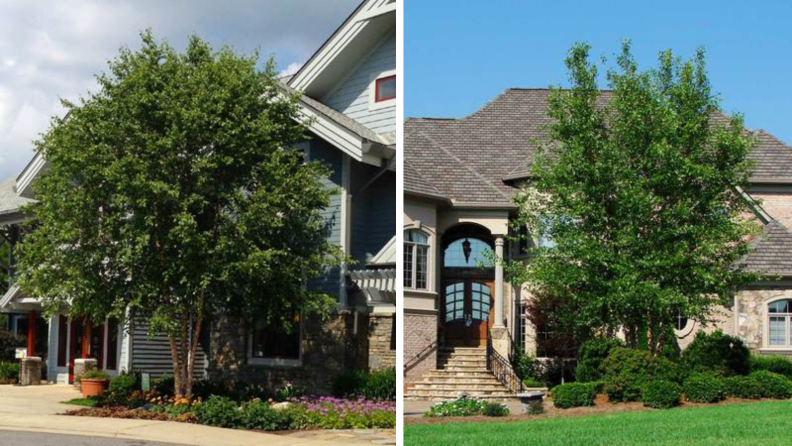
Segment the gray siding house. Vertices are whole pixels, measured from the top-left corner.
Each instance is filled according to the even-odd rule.
[[[326,322],[307,317],[296,321],[299,329],[290,334],[278,333],[265,326],[245,327],[237,321],[222,318],[203,334],[195,372],[200,377],[243,380],[274,386],[290,383],[322,394],[329,391],[335,378],[349,369],[375,370],[395,366],[395,285],[396,183],[395,179],[396,79],[396,0],[364,0],[295,75],[280,80],[284,92],[301,91],[301,114],[309,123],[311,138],[295,148],[304,151],[308,159],[326,163],[332,172],[325,182],[338,190],[323,213],[332,226],[330,240],[355,260],[354,266],[329,269],[325,276],[308,284],[338,297],[338,307]],[[47,380],[54,383],[73,382],[75,363],[84,358],[96,359],[98,367],[113,375],[124,370],[150,373],[155,378],[172,372],[170,353],[165,336],[149,337],[147,322],[132,317],[128,326],[122,327],[115,320],[99,324],[65,314],[42,320],[40,300],[11,283],[0,301],[0,311],[9,314],[10,328],[28,339],[28,355],[43,358]],[[47,161],[38,153],[18,176],[0,184],[0,233],[13,244],[20,242],[20,225],[26,218],[19,209],[36,201],[31,185],[46,168]]]

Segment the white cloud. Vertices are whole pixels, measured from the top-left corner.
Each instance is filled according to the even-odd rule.
[[[288,76],[290,76],[296,73],[297,73],[304,63],[294,62],[290,64],[287,67],[279,73],[279,77]]]
[[[107,61],[113,58],[122,46],[138,47],[140,31],[150,27],[157,38],[166,40],[177,48],[183,48],[190,34],[196,33],[216,46],[229,45],[236,51],[249,53],[259,48],[262,57],[273,55],[286,74],[293,74],[356,7],[361,0],[260,0],[255,2],[242,0],[219,2],[212,0],[121,0],[110,2],[99,0],[42,0],[31,2],[0,0],[0,181],[17,174],[29,160],[33,152],[33,141],[47,129],[51,116],[63,114],[60,98],[74,100],[96,86],[93,75],[105,71]]]

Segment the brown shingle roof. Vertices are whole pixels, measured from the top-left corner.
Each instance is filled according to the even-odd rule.
[[[536,152],[538,143],[547,137],[546,127],[552,122],[547,113],[550,89],[524,89],[515,88],[507,90],[472,114],[460,119],[438,119],[410,118],[404,124],[405,144],[405,157],[422,177],[452,200],[462,202],[492,202],[509,201],[516,190],[507,183],[517,177],[528,175],[528,163]],[[766,132],[760,130],[753,132],[759,142],[749,157],[755,164],[752,182],[792,182],[792,148]],[[602,101],[608,101],[610,91],[603,91]],[[724,122],[726,117],[719,114],[715,119]]]
[[[767,224],[764,228],[763,234],[752,243],[753,251],[746,256],[743,260],[748,271],[772,275],[776,275],[786,277],[792,277],[792,231],[778,221],[774,220]]]

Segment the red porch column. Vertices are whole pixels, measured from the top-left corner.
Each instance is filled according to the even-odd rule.
[[[37,319],[35,311],[30,311],[28,318],[27,348],[27,356],[31,357],[35,355],[36,333],[36,321]]]

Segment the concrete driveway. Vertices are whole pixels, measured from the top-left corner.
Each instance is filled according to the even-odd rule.
[[[157,421],[65,416],[61,414],[78,406],[63,405],[59,402],[79,397],[79,393],[70,386],[62,385],[49,385],[22,387],[7,385],[0,385],[0,430],[79,435],[93,437],[106,437],[153,442],[212,446],[231,446],[266,445],[279,446],[302,445],[325,445],[357,443],[376,443],[352,434],[344,436],[340,430],[336,435],[321,436],[317,435],[281,435],[211,427],[184,423]],[[312,431],[318,434],[324,432],[329,434],[334,431]]]

